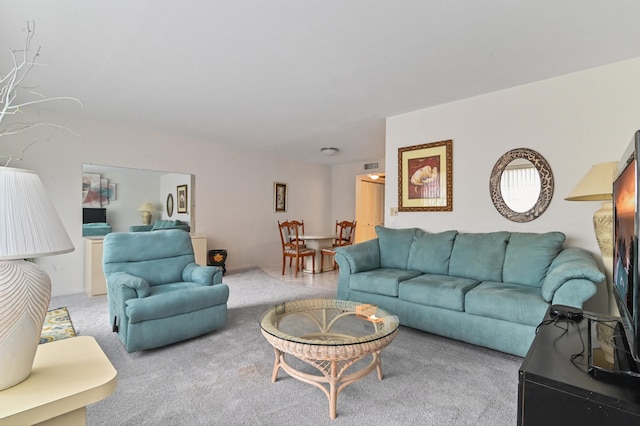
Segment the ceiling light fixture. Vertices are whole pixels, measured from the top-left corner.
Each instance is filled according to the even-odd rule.
[[[336,154],[339,150],[339,149],[332,147],[324,147],[326,148],[321,148],[321,153],[326,156],[330,157]]]
[[[380,176],[377,174],[372,174],[368,175],[369,178],[373,180],[375,180],[379,179]]]

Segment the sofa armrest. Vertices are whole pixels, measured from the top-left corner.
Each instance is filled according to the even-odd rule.
[[[582,308],[584,303],[596,293],[596,286],[592,281],[585,279],[572,279],[567,281],[556,291],[552,300],[552,304],[557,304],[577,307]]]
[[[377,238],[353,245],[340,247],[336,248],[336,260],[341,255],[349,264],[349,266],[352,273],[362,272],[381,268],[380,257],[379,239]]]
[[[214,266],[201,266],[195,263],[189,263],[184,269],[182,275],[183,281],[193,282],[204,285],[213,285],[222,283],[222,279],[223,273],[221,268]]]
[[[150,293],[150,287],[147,281],[139,277],[123,272],[115,272],[107,277],[107,284],[110,291],[119,295],[122,301],[133,298],[140,298],[147,297]]]
[[[550,266],[542,286],[542,296],[547,302],[556,301],[555,294],[567,283],[574,281],[583,282],[570,285],[572,286],[585,286],[589,287],[589,282],[593,288],[593,292],[587,298],[591,296],[595,291],[595,284],[602,282],[605,278],[604,274],[600,271],[591,254],[582,248],[572,247],[563,249],[553,261]],[[561,295],[566,295],[566,292],[571,291],[563,289]],[[584,294],[591,293],[588,289]]]
[[[337,289],[337,299],[344,300],[348,300],[350,278],[352,274],[369,270],[380,269],[379,239],[374,239],[365,242],[353,245],[340,247],[336,248],[335,261],[339,267],[339,271]]]

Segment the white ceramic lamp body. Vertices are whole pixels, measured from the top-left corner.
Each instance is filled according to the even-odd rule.
[[[46,191],[38,175],[30,171],[4,167],[0,167],[0,390],[10,387],[26,379],[30,374],[51,294],[51,282],[47,274],[37,264],[23,260],[41,256],[65,253],[73,250],[73,246],[47,195]]]

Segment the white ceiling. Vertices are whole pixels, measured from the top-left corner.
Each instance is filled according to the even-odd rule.
[[[7,75],[11,62],[10,48],[20,48],[24,43],[27,19],[36,21],[35,47],[41,46],[40,62],[49,66],[34,69],[32,80],[46,96],[73,96],[83,101],[84,109],[67,102],[49,103],[46,107],[70,113],[193,135],[217,142],[262,149],[301,160],[334,164],[384,158],[385,117],[631,58],[640,57],[640,1],[634,0],[268,0],[109,0],[0,0],[0,76]],[[320,147],[337,146],[341,151],[331,159],[321,156]]]

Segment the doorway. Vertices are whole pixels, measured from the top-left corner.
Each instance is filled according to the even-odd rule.
[[[375,175],[360,175],[356,177],[356,219],[357,223],[356,228],[355,243],[363,242],[377,237],[375,230],[375,226],[384,224],[384,209],[385,181],[384,174],[377,174]],[[378,175],[377,179],[371,178]]]

